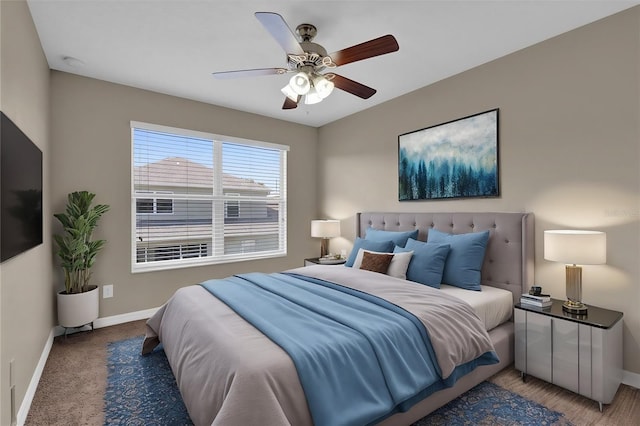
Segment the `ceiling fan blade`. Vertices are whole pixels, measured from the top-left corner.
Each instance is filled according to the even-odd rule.
[[[213,72],[212,74],[215,78],[220,79],[232,79],[239,78],[260,76],[282,74],[286,73],[289,70],[282,68],[264,68],[262,69],[255,69],[241,70],[221,72]]]
[[[255,16],[283,49],[287,54],[304,54],[304,51],[300,45],[298,40],[281,15],[271,12],[256,12]]]
[[[399,46],[394,36],[392,35],[387,35],[356,45],[340,50],[329,55],[337,66],[339,66],[377,56],[393,52],[399,50]]]
[[[300,100],[301,96],[298,96],[298,97],[297,101],[294,101],[288,97],[285,97],[285,100],[282,109],[286,110],[289,109],[293,109],[297,108],[298,103]]]
[[[337,74],[332,74],[335,76],[331,80],[334,84],[336,88],[340,89],[347,92],[364,99],[368,99],[369,98],[376,93],[376,90],[372,88]]]

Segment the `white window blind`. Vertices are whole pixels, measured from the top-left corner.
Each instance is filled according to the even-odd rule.
[[[132,216],[132,272],[138,272],[246,260],[286,255],[286,160],[287,146],[228,137],[132,121]]]

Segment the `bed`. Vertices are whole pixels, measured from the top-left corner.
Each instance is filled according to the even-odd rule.
[[[254,278],[253,274],[182,288],[148,321],[143,354],[162,343],[190,416],[196,425],[287,425],[336,424],[337,418],[347,424],[409,425],[509,365],[513,362],[513,323],[508,319],[519,296],[533,284],[533,214],[522,213],[386,213],[369,212],[356,214],[357,236],[364,236],[368,229],[395,232],[418,230],[417,240],[425,241],[431,228],[449,234],[464,234],[490,231],[482,266],[482,294],[487,297],[493,288],[511,296],[511,304],[501,319],[489,318],[492,311],[481,300],[477,306],[471,306],[459,298],[460,289],[443,287],[442,291],[382,274],[338,266],[309,266],[266,276],[256,276],[258,291],[281,291],[292,297],[308,297],[307,285],[299,280],[323,284],[315,291],[324,295],[327,287],[337,287],[348,295],[373,293],[377,304],[399,305],[403,308],[376,322],[376,328],[394,327],[405,321],[422,321],[434,346],[427,348],[424,357],[436,359],[434,370],[455,385],[443,388],[440,382],[428,385],[431,390],[392,403],[393,410],[371,416],[365,408],[352,415],[338,405],[344,401],[358,398],[343,398],[339,392],[354,395],[350,386],[358,386],[358,378],[373,379],[358,369],[368,361],[365,357],[351,366],[331,364],[332,371],[319,369],[315,363],[305,371],[296,351],[305,351],[306,347],[328,348],[334,351],[332,339],[339,339],[306,316],[290,317],[261,313],[273,308],[255,303],[250,294],[237,294],[236,289]],[[327,403],[335,405],[335,410],[320,418],[316,398],[329,398],[318,377],[345,382]],[[460,340],[461,353],[445,348],[447,336],[458,332],[451,328],[454,322],[469,322],[470,336]],[[274,321],[275,335],[265,336],[259,329],[271,326],[253,322],[252,315]],[[394,379],[415,371],[419,362],[410,360],[406,371],[392,370]],[[354,307],[375,317],[388,306],[371,308]],[[441,312],[426,303],[432,303],[452,303],[454,308]],[[373,322],[364,316],[356,326],[365,328]],[[297,325],[290,331],[277,333],[287,323]],[[458,321],[458,314],[479,318],[472,323],[465,317]],[[401,394],[405,383],[389,383],[390,387],[396,386]],[[392,359],[388,362],[393,369],[404,363]],[[422,316],[431,318],[437,325],[429,325]],[[358,359],[359,353],[347,355],[346,359]],[[409,382],[422,374],[408,374]],[[363,345],[357,342],[352,350],[359,351]],[[370,386],[365,393],[377,391],[377,386]],[[413,325],[399,327],[402,334]],[[415,315],[405,318],[405,310]]]

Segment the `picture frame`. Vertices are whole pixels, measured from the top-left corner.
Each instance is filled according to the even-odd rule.
[[[500,197],[499,162],[499,108],[489,110],[404,134],[398,135],[398,201]]]

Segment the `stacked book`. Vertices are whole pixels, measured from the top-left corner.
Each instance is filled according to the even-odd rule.
[[[550,295],[543,295],[545,294],[537,295],[533,295],[525,293],[520,297],[520,303],[529,306],[533,306],[537,307],[544,308],[548,307],[552,305],[552,301]]]

